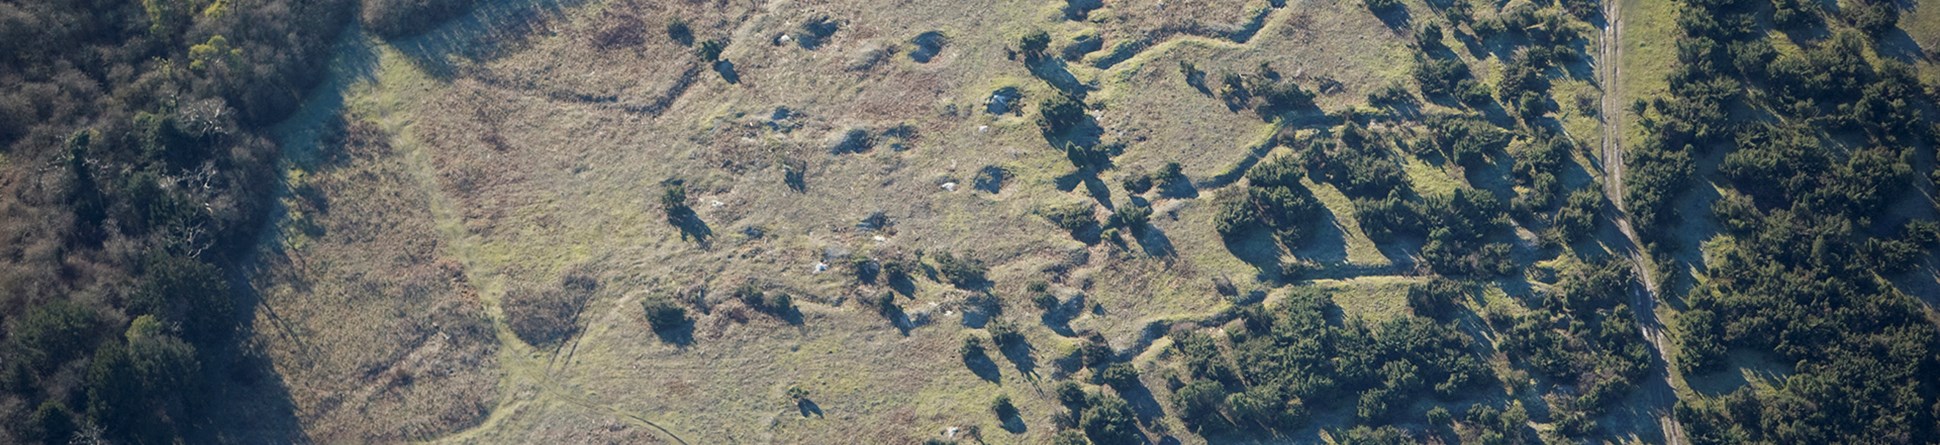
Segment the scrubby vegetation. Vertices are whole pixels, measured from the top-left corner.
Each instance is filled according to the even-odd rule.
[[[1323,293],[1297,290],[1272,309],[1251,308],[1241,313],[1238,329],[1229,330],[1224,339],[1201,333],[1175,334],[1173,346],[1187,369],[1172,399],[1180,417],[1200,431],[1288,431],[1308,425],[1317,410],[1349,409],[1362,422],[1385,422],[1394,410],[1422,397],[1454,397],[1487,384],[1492,377],[1479,359],[1464,349],[1473,341],[1454,327],[1423,318],[1404,317],[1373,325],[1361,320],[1329,321],[1326,313],[1334,309]]]
[[[352,17],[357,5],[344,1],[275,1],[223,2],[160,0],[144,2],[23,2],[0,6],[0,80],[0,183],[40,185],[6,187],[1,228],[0,297],[6,329],[0,399],[1,442],[62,442],[169,443],[207,436],[213,407],[225,402],[207,397],[208,389],[232,385],[228,376],[203,373],[206,366],[232,370],[238,357],[238,307],[233,275],[255,240],[276,183],[277,147],[265,138],[267,128],[295,109],[301,93],[318,80],[331,41]]]

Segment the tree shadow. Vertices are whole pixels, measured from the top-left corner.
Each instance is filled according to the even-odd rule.
[[[818,418],[824,418],[825,414],[818,404],[809,398],[804,397],[796,400],[797,408],[802,417],[806,418],[812,416]]]
[[[489,60],[526,44],[534,36],[552,35],[547,22],[552,19],[563,17],[567,8],[581,4],[585,0],[510,0],[506,1],[481,2],[468,12],[439,24],[436,28],[416,36],[389,42],[413,64],[436,79],[448,81],[460,74],[460,64]]]
[[[1032,75],[1039,78],[1063,94],[1077,100],[1082,101],[1091,88],[1079,80],[1069,70],[1063,61],[1055,58],[1047,57],[1025,62]]]
[[[1210,97],[1214,95],[1206,83],[1206,72],[1196,70],[1185,74],[1185,82],[1201,94]]]
[[[1309,221],[1305,223],[1308,233],[1301,241],[1299,246],[1286,246],[1289,253],[1299,258],[1310,260],[1323,264],[1345,264],[1348,258],[1346,229],[1332,210],[1323,207],[1317,216],[1318,221]]]
[[[1034,354],[1035,348],[1026,341],[1019,339],[1000,346],[999,350],[1006,359],[1011,362],[1016,370],[1028,379],[1035,380],[1038,375],[1036,371],[1037,365]]]
[[[1399,32],[1405,32],[1411,30],[1412,17],[1408,10],[1402,5],[1397,5],[1378,11],[1374,11],[1374,14],[1381,22],[1392,30]]]
[[[1242,261],[1256,268],[1256,279],[1263,282],[1275,281],[1279,279],[1282,264],[1279,245],[1268,230],[1256,227],[1247,229],[1231,236],[1223,236],[1221,241],[1229,252]]]
[[[973,179],[973,188],[987,193],[994,194],[1000,193],[1005,183],[1011,175],[1009,171],[1001,166],[990,165],[981,168],[978,173]]]
[[[1163,406],[1155,397],[1153,393],[1142,380],[1135,379],[1128,388],[1114,388],[1118,393],[1130,406],[1141,424],[1148,425],[1165,415]]]
[[[899,306],[892,305],[887,308],[882,309],[884,318],[888,320],[899,332],[903,336],[907,337],[914,328],[914,323],[907,313]]]
[[[1161,185],[1157,187],[1159,197],[1173,199],[1194,199],[1200,196],[1198,188],[1190,180],[1182,177]]]
[[[670,344],[682,348],[691,345],[693,341],[693,324],[691,320],[678,326],[664,329],[652,329],[657,338],[664,343]]]
[[[1076,333],[1069,325],[1070,321],[1081,315],[1086,305],[1086,295],[1081,293],[1060,302],[1055,306],[1040,315],[1040,322],[1057,334],[1064,337],[1076,337]]]
[[[1155,257],[1171,257],[1176,253],[1173,244],[1167,235],[1161,230],[1148,224],[1143,227],[1132,230],[1132,235],[1141,248],[1147,255]]]
[[[1095,169],[1081,167],[1071,173],[1054,178],[1054,185],[1058,190],[1067,192],[1075,190],[1080,185],[1084,186],[1087,195],[1107,210],[1115,210],[1115,206],[1112,202],[1112,194],[1108,185],[1098,175]],[[1095,244],[1096,240],[1087,242],[1087,244]]]
[[[727,60],[721,60],[712,64],[713,70],[717,72],[723,80],[730,84],[740,84],[740,79],[734,63]]]
[[[994,361],[986,352],[980,352],[974,356],[967,356],[962,359],[967,368],[980,378],[991,383],[999,383],[1001,380],[1001,370]]]
[[[1021,416],[1013,414],[1014,415],[1007,416],[1000,418],[1000,427],[1010,434],[1023,434],[1028,431],[1028,427],[1021,417]]]
[[[915,284],[913,278],[906,273],[902,274],[888,275],[881,277],[887,287],[892,291],[906,297],[912,297],[915,291]]]
[[[819,15],[809,18],[799,26],[800,33],[792,33],[798,46],[804,49],[812,51],[816,50],[823,46],[827,39],[841,29],[840,22],[835,21],[824,15]]]
[[[911,60],[920,63],[927,63],[937,56],[948,43],[948,38],[939,31],[928,31],[918,35],[911,40],[911,45],[915,47],[908,55]]]
[[[1089,12],[1104,6],[1102,0],[1065,0],[1065,5],[1060,9],[1067,20],[1076,21],[1082,21],[1087,19]]]
[[[680,232],[682,240],[691,240],[705,248],[710,244],[713,232],[706,222],[699,217],[692,209],[684,207],[669,210],[667,218],[669,223],[675,226]]]
[[[960,324],[965,327],[980,329],[984,327],[994,318],[996,314],[986,310],[978,308],[965,308],[960,319]]]
[[[804,317],[799,308],[792,305],[773,315],[777,318],[792,326],[802,326],[804,323]]]
[[[188,417],[207,421],[185,427],[183,437],[192,443],[210,443],[228,441],[251,443],[307,443],[310,439],[299,420],[286,381],[275,370],[273,360],[250,340],[255,338],[255,327],[248,321],[256,319],[256,310],[264,311],[271,323],[281,323],[280,318],[246,277],[251,271],[236,270],[230,273],[231,289],[238,305],[251,310],[239,310],[234,320],[238,325],[227,341],[218,341],[213,349],[204,345],[196,358],[204,364],[194,386],[208,392],[192,398],[207,402],[191,404]],[[300,347],[308,349],[299,338],[286,331],[286,335]]]

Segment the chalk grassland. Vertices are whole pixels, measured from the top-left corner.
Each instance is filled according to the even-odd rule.
[[[315,438],[522,442],[541,438],[571,442],[916,442],[952,427],[976,426],[990,443],[1048,442],[1058,408],[1048,388],[1081,332],[1094,331],[1125,351],[1148,344],[1151,324],[1207,317],[1232,305],[1214,283],[1230,281],[1242,296],[1285,284],[1274,271],[1237,259],[1212,228],[1209,198],[1255,158],[1276,152],[1267,140],[1281,130],[1322,131],[1326,122],[1269,122],[1187,85],[1177,63],[1188,59],[1207,71],[1253,72],[1263,63],[1318,93],[1321,112],[1361,106],[1367,93],[1394,83],[1410,85],[1408,31],[1388,27],[1356,1],[1226,1],[1111,4],[1070,21],[1060,2],[981,1],[698,3],[615,0],[582,4],[500,2],[421,37],[396,42],[360,41],[373,66],[346,94],[345,118],[359,147],[387,142],[389,150],[301,168],[293,189],[333,202],[328,213],[293,203],[287,252],[261,277],[276,315],[257,321],[287,379],[298,394],[385,394],[383,385],[448,395],[414,402],[303,402]],[[1309,184],[1335,218],[1321,241],[1292,255],[1322,263],[1341,306],[1356,316],[1379,319],[1405,313],[1406,258],[1392,257],[1361,232],[1350,203],[1329,184]],[[1117,243],[1079,241],[1035,214],[1048,206],[1089,203],[1100,218],[1134,198],[1118,184],[1128,171],[1153,169],[1178,161],[1197,190],[1139,195],[1155,207],[1152,233]],[[1089,178],[1046,142],[1030,119],[1037,99],[1061,90],[1088,96],[1104,140],[1126,144],[1115,169]],[[915,260],[947,252],[992,264],[989,290],[955,289],[922,270],[896,300],[909,321],[892,323],[860,300],[890,289],[854,280],[850,257]],[[530,344],[506,325],[527,307],[507,303],[510,293],[556,285],[573,272],[592,277],[597,288],[568,312],[574,334],[557,343]],[[1029,347],[991,352],[994,368],[966,367],[956,350],[966,336],[989,337],[966,301],[986,290],[1004,301],[996,320],[1020,327]],[[1052,32],[1054,53],[1088,35],[1103,43],[1060,67],[1034,69],[1007,53],[1031,27]],[[671,339],[649,330],[639,306],[649,298],[675,298],[692,309],[693,330]],[[1408,158],[1407,175],[1417,193],[1438,194],[1469,185],[1454,167]],[[730,294],[745,283],[794,296],[800,314],[779,318],[753,311]],[[1043,322],[1024,287],[1035,279],[1082,308],[1068,324]],[[668,179],[684,180],[701,225],[669,225],[657,198]],[[675,17],[692,26],[695,42],[721,39],[723,64],[706,64],[664,30]],[[454,414],[437,428],[404,428],[383,406],[438,407]],[[1022,112],[989,114],[984,99],[1005,86],[1021,92]],[[1001,425],[987,407],[998,394],[1009,394],[1023,413],[1022,425]],[[472,364],[435,386],[412,363]],[[380,341],[373,336],[451,332],[460,340]],[[981,172],[995,169],[1006,178],[994,192],[971,187]],[[309,366],[305,343],[345,356]],[[803,26],[827,18],[838,30],[820,38]],[[890,224],[874,231],[857,225],[879,211]],[[354,333],[316,334],[349,326],[399,326]],[[1493,73],[1477,56],[1458,51],[1485,78]],[[1173,434],[1192,444],[1202,441],[1168,418]],[[843,143],[854,129],[868,136],[863,148]],[[422,350],[437,361],[362,358],[412,356]],[[343,345],[407,344],[403,351]],[[806,404],[789,398],[791,386],[807,390]],[[1118,56],[1119,43],[1149,40]],[[354,429],[410,433],[356,436]],[[789,185],[788,170],[801,171],[799,188]]]
[[[496,405],[498,340],[463,267],[450,258],[451,251],[435,228],[427,194],[403,153],[389,143],[390,136],[369,122],[340,122],[320,148],[331,153],[293,171],[277,250],[259,255],[264,263],[254,277],[263,304],[254,329],[289,393],[307,438],[321,442],[381,442],[431,439],[475,423]]]

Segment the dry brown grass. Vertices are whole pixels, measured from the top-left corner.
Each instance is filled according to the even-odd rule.
[[[1177,80],[1177,60],[1249,72],[1264,61],[1321,94],[1321,107],[1337,111],[1404,72],[1391,65],[1401,41],[1353,1],[1309,2],[1273,10],[1248,42],[1192,36],[1244,22],[1263,1],[1168,4],[1166,15],[1136,12],[1151,2],[1114,3],[1093,22],[1067,22],[1041,1],[774,2],[752,10],[746,2],[657,2],[614,0],[570,8],[502,57],[468,62],[450,79],[429,76],[396,52],[386,52],[376,82],[349,100],[358,113],[379,116],[412,156],[373,158],[361,168],[381,177],[407,170],[420,175],[437,217],[415,214],[398,231],[434,242],[432,260],[452,258],[500,324],[503,394],[479,426],[444,438],[455,441],[520,442],[556,434],[561,442],[643,441],[677,436],[690,443],[913,443],[953,426],[978,425],[991,443],[1049,441],[1056,402],[1043,390],[1077,340],[1041,323],[1024,283],[1045,279],[1060,296],[1087,302],[1068,324],[1069,333],[1096,332],[1118,347],[1136,344],[1148,323],[1213,314],[1228,304],[1213,283],[1230,280],[1241,293],[1264,287],[1258,268],[1232,257],[1210,227],[1211,207],[1198,198],[1151,194],[1155,238],[1085,244],[1032,212],[1052,203],[1090,202],[1104,215],[1130,199],[1111,170],[1100,177],[1102,195],[1094,196],[1026,116],[984,114],[981,102],[995,89],[1014,85],[1030,104],[1055,90],[1004,51],[1028,28],[1050,29],[1060,42],[1083,31],[1171,36],[1109,69],[1070,63],[1074,81],[1088,85],[1107,139],[1129,144],[1118,165],[1150,171],[1169,160],[1183,163],[1187,177],[1203,182],[1253,155],[1275,128],[1248,111],[1235,112]],[[955,348],[978,328],[964,326],[963,307],[970,295],[918,269],[913,286],[895,300],[910,322],[898,328],[863,301],[887,287],[857,283],[847,272],[848,256],[914,258],[963,254],[991,264],[991,289],[1033,349],[1025,354],[992,353],[999,375],[983,377],[962,364]],[[578,330],[575,336],[518,335],[529,296],[545,296],[565,270],[575,266],[599,271],[600,291],[548,314],[540,325]],[[730,38],[722,57],[734,64],[735,84],[664,35],[664,24],[677,16],[692,24],[697,39]],[[791,294],[801,312],[799,322],[752,312],[729,294],[749,279]],[[675,296],[695,320],[689,338],[673,340],[652,331],[641,315],[642,300]],[[705,226],[704,242],[668,224],[658,201],[661,180],[684,178],[691,206]],[[840,29],[813,49],[775,40],[817,16],[834,17]],[[986,407],[999,392],[1012,396],[1029,428],[1017,435],[1003,430]],[[831,154],[830,138],[852,129],[879,136],[872,150]],[[1001,193],[974,191],[970,182],[986,166],[1012,172]],[[934,31],[948,41],[927,63],[911,59],[912,38]],[[342,267],[279,276],[278,281],[346,282],[355,271]],[[805,416],[785,393],[791,385],[806,389],[821,413]],[[355,233],[332,229],[303,252],[322,251]],[[857,222],[879,211],[892,222],[882,231],[857,228]],[[784,164],[804,172],[803,191],[784,186]],[[345,186],[325,192],[339,203],[370,192]],[[770,120],[779,106],[791,111],[788,120]],[[879,137],[898,126],[908,131],[896,138]],[[413,201],[384,209],[425,208]]]
[[[434,228],[427,196],[381,132],[368,123],[351,123],[342,143],[325,146],[342,152],[331,164],[313,166],[297,185],[285,231],[285,249],[266,256],[267,266],[255,277],[264,300],[254,327],[282,378],[309,437],[320,442],[384,442],[432,438],[479,422],[496,402],[498,341],[463,268],[449,258]]]

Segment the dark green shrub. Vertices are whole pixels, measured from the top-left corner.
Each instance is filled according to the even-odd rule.
[[[888,317],[901,310],[895,303],[895,294],[888,292],[883,292],[871,300],[872,306],[877,310],[878,314]]]
[[[695,55],[706,62],[713,63],[721,60],[721,56],[726,47],[726,42],[719,39],[712,39],[701,42],[695,49]]]
[[[67,407],[56,400],[47,400],[42,402],[28,418],[26,428],[26,439],[51,444],[69,443],[69,438],[77,431],[77,425]]]
[[[1059,383],[1054,389],[1054,393],[1060,404],[1075,413],[1083,411],[1088,404],[1088,397],[1084,390],[1076,383],[1068,380]]]
[[[1172,187],[1180,185],[1184,185],[1185,177],[1182,171],[1182,166],[1177,162],[1168,162],[1155,172],[1151,177],[1159,187]]]
[[[1263,116],[1271,116],[1314,107],[1314,94],[1305,90],[1289,80],[1269,83],[1264,82],[1253,89],[1252,94],[1261,99],[1260,105],[1256,108],[1256,112]]]
[[[735,295],[748,307],[758,312],[776,316],[784,316],[796,310],[793,304],[791,296],[786,293],[780,292],[771,293],[760,290],[750,283],[736,290]]]
[[[1062,94],[1053,93],[1038,102],[1039,115],[1036,122],[1045,135],[1062,135],[1082,124],[1086,118],[1083,104],[1077,100]]]
[[[986,328],[990,334],[993,341],[999,348],[1008,348],[1022,345],[1025,339],[1022,333],[1018,331],[1016,327],[1008,322],[998,320],[990,323]]]
[[[1139,374],[1136,368],[1129,363],[1119,362],[1107,366],[1100,370],[1095,371],[1094,382],[1112,387],[1120,392],[1128,392],[1140,386]]]
[[[140,287],[131,298],[129,304],[131,314],[154,314],[165,323],[178,324],[189,339],[201,343],[216,341],[227,337],[234,325],[232,297],[229,292],[228,283],[218,267],[193,258],[159,254],[149,258]]]
[[[1127,402],[1115,395],[1102,393],[1094,397],[1080,416],[1079,423],[1086,436],[1094,445],[1128,445],[1142,443],[1146,440],[1138,426],[1136,417],[1131,410]]]
[[[1186,385],[1173,393],[1171,401],[1177,416],[1195,429],[1203,429],[1210,424],[1216,424],[1222,421],[1218,416],[1228,394],[1223,386],[1216,382],[1208,380],[1198,380]]]
[[[1153,178],[1149,175],[1135,171],[1126,173],[1121,182],[1122,187],[1129,193],[1134,194],[1143,194],[1150,190],[1153,186]]]
[[[1147,229],[1152,210],[1149,206],[1138,202],[1133,202],[1118,207],[1117,211],[1110,216],[1110,226],[1124,228],[1136,233],[1142,233]]]
[[[1554,225],[1561,239],[1566,242],[1573,242],[1594,232],[1597,215],[1603,211],[1604,199],[1603,195],[1593,187],[1586,187],[1571,192],[1562,209],[1558,212]]]
[[[987,358],[985,349],[982,338],[973,335],[965,337],[962,344],[959,349],[959,353],[962,358],[967,361],[974,360],[981,360]]]
[[[1021,37],[1019,41],[1019,51],[1024,55],[1027,60],[1035,61],[1044,57],[1048,48],[1050,37],[1048,33],[1042,30],[1035,30]]]
[[[1279,156],[1258,164],[1247,170],[1245,177],[1251,186],[1257,187],[1274,186],[1292,187],[1301,185],[1301,179],[1305,177],[1305,167],[1297,160],[1290,156]]]
[[[670,179],[662,183],[662,192],[659,198],[659,202],[670,220],[675,218],[679,215],[690,211],[687,202],[688,198],[684,181],[679,179]]]
[[[981,261],[965,256],[956,255],[948,252],[943,252],[936,256],[938,271],[947,282],[959,288],[968,289],[980,287],[986,283],[987,267]]]
[[[1033,298],[1033,305],[1043,311],[1048,312],[1055,310],[1060,303],[1057,297],[1048,293],[1038,293]]]
[[[1093,212],[1093,205],[1084,201],[1065,205],[1050,206],[1040,209],[1037,213],[1061,229],[1075,233],[1097,225]]]
[[[993,413],[1000,419],[1008,419],[1017,417],[1019,412],[1008,395],[999,395],[993,401],[991,407]]]
[[[868,284],[875,283],[878,279],[881,272],[881,265],[866,256],[855,255],[850,258],[850,270],[854,275],[858,282]]]
[[[1218,212],[1215,216],[1215,225],[1216,231],[1226,238],[1231,238],[1260,224],[1260,218],[1256,207],[1244,191],[1223,191],[1215,200]]]
[[[669,38],[683,46],[693,45],[694,36],[689,25],[684,19],[676,17],[672,19],[667,23],[665,31]]]
[[[642,304],[645,316],[652,329],[658,332],[670,332],[687,326],[691,321],[688,317],[686,309],[676,304],[668,298],[660,297],[647,298]]]
[[[905,261],[892,259],[881,262],[881,277],[886,280],[892,283],[899,281],[908,281],[910,278],[910,267]]]
[[[69,360],[80,357],[80,353],[92,350],[97,331],[103,327],[103,321],[97,313],[87,308],[66,300],[54,300],[47,303],[32,307],[21,319],[14,321],[8,339],[24,358],[29,367],[37,371],[48,371]]]
[[[1466,292],[1461,283],[1438,277],[1426,283],[1411,286],[1407,293],[1407,300],[1415,315],[1425,317],[1445,320],[1452,317],[1454,311],[1460,300],[1466,298]]]

